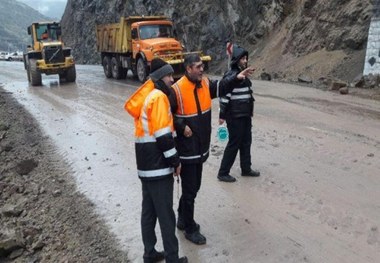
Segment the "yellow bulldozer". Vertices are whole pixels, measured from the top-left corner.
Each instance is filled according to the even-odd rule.
[[[51,75],[54,74],[59,74],[59,78],[60,82],[64,81],[71,82],[75,82],[76,78],[76,72],[74,60],[71,54],[71,48],[65,47],[61,37],[61,27],[59,22],[41,22],[39,23],[34,23],[28,27],[28,34],[31,35],[32,44],[28,46],[27,52],[24,55],[24,66],[27,72],[28,81],[30,82],[32,86],[37,86],[42,85],[42,79],[41,74]]]

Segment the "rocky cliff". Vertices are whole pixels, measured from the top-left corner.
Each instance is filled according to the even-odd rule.
[[[251,64],[257,68],[257,76],[263,71],[268,72],[276,77],[290,79],[296,78],[301,74],[306,74],[314,79],[325,76],[333,76],[350,80],[362,71],[363,67],[368,28],[370,23],[372,5],[370,0],[231,0],[224,1],[216,0],[187,0],[179,1],[171,0],[163,1],[141,0],[128,1],[118,0],[68,0],[67,6],[62,19],[63,31],[67,43],[74,48],[74,55],[79,63],[99,63],[99,55],[96,51],[95,30],[95,24],[117,22],[121,16],[138,15],[165,14],[174,20],[178,36],[188,50],[202,50],[213,57],[212,70],[217,73],[223,72],[226,68],[225,42],[229,39],[247,48],[250,52]]]

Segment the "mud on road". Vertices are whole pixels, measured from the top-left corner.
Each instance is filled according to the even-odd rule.
[[[36,120],[12,97],[11,93],[3,90],[0,85],[0,157],[1,161],[0,172],[0,262],[24,262],[128,262],[126,253],[118,249],[116,239],[110,232],[105,223],[94,211],[93,204],[82,194],[78,192],[72,175],[72,170],[57,152],[55,147],[47,136],[42,133]]]
[[[202,186],[196,201],[195,217],[207,239],[206,246],[196,246],[188,242],[181,231],[177,231],[180,247],[180,254],[188,256],[191,262],[270,262],[377,262],[380,257],[380,234],[379,230],[380,206],[380,161],[380,106],[378,101],[372,100],[369,92],[354,89],[347,95],[287,84],[254,80],[256,102],[253,123],[252,159],[254,167],[262,172],[259,178],[241,178],[238,158],[230,173],[237,178],[237,183],[229,184],[219,182],[216,177],[225,145],[217,141],[215,134],[218,119],[217,100],[213,102],[213,133],[209,159],[204,166]],[[81,201],[64,201],[43,211],[54,211],[51,219],[43,221],[38,233],[47,233],[41,240],[55,240],[39,248],[38,238],[27,238],[31,244],[27,249],[16,249],[12,258],[22,252],[21,259],[28,253],[58,258],[55,254],[70,259],[75,253],[86,256],[78,260],[105,262],[123,262],[127,251],[130,262],[142,262],[142,244],[139,225],[141,198],[141,185],[136,174],[133,144],[133,121],[122,109],[124,101],[139,85],[129,79],[117,81],[106,79],[100,66],[78,66],[78,78],[75,84],[60,84],[55,77],[43,78],[43,87],[28,87],[22,64],[1,64],[0,78],[4,85],[2,97],[7,96],[2,106],[6,114],[16,111],[17,116],[23,114],[7,101],[12,96],[29,111],[28,117],[7,117],[11,120],[0,133],[5,135],[1,141],[1,171],[8,177],[0,180],[1,185],[15,178],[26,184],[22,191],[8,190],[7,200],[14,208],[5,214],[18,214],[17,203],[11,196],[22,197],[31,191],[38,198],[34,203],[40,212],[41,203],[80,197]],[[23,158],[38,160],[38,164],[29,174],[20,176],[15,169]],[[34,128],[19,135],[13,133],[24,131],[24,126],[10,130],[13,124],[33,127],[30,115],[37,120],[42,133],[33,134]],[[88,204],[88,211],[76,218],[74,203]],[[2,222],[8,220],[11,225],[29,214],[22,212],[19,216],[1,217]],[[5,143],[12,136],[20,136],[21,150],[16,151],[15,144]],[[178,189],[175,185],[174,209],[178,203]],[[105,236],[97,236],[92,230],[95,225],[104,230],[94,231]],[[71,249],[50,250],[60,244]],[[47,156],[53,160],[53,164],[42,164]],[[66,210],[74,219],[59,216]],[[57,227],[46,224],[56,220]],[[157,248],[162,249],[162,241],[158,240]],[[27,208],[33,203],[27,202],[21,209]],[[58,169],[58,173],[51,173],[52,167]],[[67,184],[71,189],[60,191]],[[53,183],[47,187],[46,178]],[[54,234],[63,230],[63,236]],[[34,176],[42,176],[32,182]],[[76,251],[71,244],[77,244]]]

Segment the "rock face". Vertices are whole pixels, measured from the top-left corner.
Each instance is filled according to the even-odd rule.
[[[270,73],[281,75],[296,79],[302,72],[314,79],[324,75],[336,75],[342,79],[352,80],[363,70],[366,41],[371,17],[372,5],[369,0],[275,0],[238,0],[216,1],[206,0],[162,1],[140,0],[129,1],[115,0],[104,1],[100,0],[69,0],[62,21],[65,40],[74,50],[74,55],[79,63],[99,63],[99,55],[96,51],[95,30],[95,25],[101,23],[109,23],[118,21],[120,16],[139,15],[152,15],[163,14],[172,18],[179,38],[189,51],[202,50],[214,58],[210,68],[217,73],[223,72],[226,68],[225,41],[230,40],[243,46],[250,51],[252,63],[257,69],[265,69]],[[330,59],[329,63],[326,58]]]

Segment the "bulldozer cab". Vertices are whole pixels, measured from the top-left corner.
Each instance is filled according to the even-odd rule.
[[[76,72],[74,59],[71,53],[71,48],[65,47],[61,37],[61,27],[59,22],[37,22],[39,23],[34,23],[27,28],[28,33],[31,37],[32,43],[28,48],[27,52],[24,55],[24,66],[27,72],[28,81],[34,86],[42,85],[42,81],[41,74],[51,75],[54,74],[58,74],[60,82],[64,80],[67,82],[75,82],[76,78]]]
[[[28,34],[31,35],[32,40],[32,44],[33,50],[40,50],[43,42],[51,42],[60,41],[61,39],[61,28],[60,23],[54,22],[49,23],[49,22],[41,23],[34,23],[30,26],[28,28]]]

